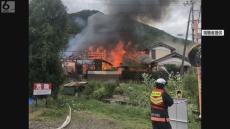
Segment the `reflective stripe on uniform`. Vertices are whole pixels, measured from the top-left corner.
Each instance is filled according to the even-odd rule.
[[[157,104],[159,104],[163,102],[163,98],[161,97],[156,97],[158,98],[152,97],[150,98],[152,103]]]
[[[151,117],[152,122],[153,121],[162,122],[169,122],[170,121],[169,118],[163,118],[155,117]]]
[[[161,96],[161,92],[155,91],[151,93],[151,96],[157,97]]]
[[[162,100],[162,97],[150,97],[153,99],[157,101]]]
[[[155,88],[155,90],[154,88],[150,96],[151,105],[152,104],[158,106],[164,107],[164,103],[162,94],[164,93],[164,90]]]
[[[151,107],[154,109],[166,110],[165,109],[165,108],[157,106],[152,105]]]
[[[163,100],[159,100],[157,101],[153,99],[151,99],[151,101],[152,103],[158,105],[156,104],[160,104],[164,101]]]

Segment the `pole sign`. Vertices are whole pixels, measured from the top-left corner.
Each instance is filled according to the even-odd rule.
[[[51,91],[52,87],[51,83],[34,83],[33,88],[33,95],[51,95]]]

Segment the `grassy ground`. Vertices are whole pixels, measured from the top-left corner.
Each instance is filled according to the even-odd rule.
[[[62,96],[62,100],[67,103],[69,103],[72,109],[72,120],[67,129],[83,129],[81,128],[88,129],[151,129],[151,123],[149,119],[149,109],[141,107],[137,107],[128,105],[113,104],[105,103],[95,100],[90,99],[90,100],[68,96]],[[29,119],[32,124],[38,122],[42,124],[46,125],[47,129],[52,127],[54,128],[60,126],[65,119],[68,113],[68,109],[66,105],[61,106],[58,103],[50,105],[47,107],[40,101],[37,107],[34,105],[30,106],[30,112]],[[195,120],[191,115],[191,111],[188,112],[189,118],[189,129],[200,129],[200,123]],[[40,128],[42,129],[46,129],[44,126]],[[38,127],[35,129],[40,129]]]
[[[104,103],[98,100],[95,100],[91,98],[87,99],[83,97],[68,96],[60,94],[58,101],[55,101],[50,98],[46,107],[45,105],[45,101],[39,100],[37,106],[33,105],[30,105],[29,122],[30,120],[30,129],[49,129],[56,128],[62,124],[66,118],[68,111],[67,103],[71,106],[72,110],[72,120],[67,129],[151,129],[150,113],[149,106],[149,91],[145,88],[143,84],[125,83],[121,83],[120,86],[115,89],[116,92],[126,96],[129,98],[128,104],[129,103],[140,106],[124,105],[113,103]],[[189,129],[200,129],[200,121],[197,120],[193,112],[195,106],[189,103],[188,108],[188,125]],[[94,90],[97,91],[97,89]]]
[[[101,102],[97,100],[89,100],[76,98],[67,96],[63,96],[62,100],[63,99],[65,99],[65,102],[69,103],[73,110],[72,115],[72,121],[68,128],[70,128],[81,129],[79,128],[90,129],[94,129],[98,128],[103,129],[150,129],[151,127],[148,115],[149,114],[149,110],[142,108],[132,106],[115,104],[110,104]],[[30,121],[38,121],[43,122],[46,124],[48,124],[53,122],[53,125],[51,124],[49,126],[57,127],[58,126],[54,124],[61,124],[61,121],[64,121],[67,114],[68,109],[64,105],[63,107],[55,108],[52,106],[45,107],[45,106],[41,104],[37,106],[37,107],[33,105],[30,107],[32,111],[30,113]]]

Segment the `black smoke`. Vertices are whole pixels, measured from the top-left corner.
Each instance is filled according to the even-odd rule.
[[[110,0],[107,4],[107,5],[109,8],[109,13],[112,15],[122,17],[126,19],[135,18],[140,18],[143,20],[150,20],[159,21],[164,17],[167,12],[167,9],[172,1],[168,0]]]
[[[108,7],[109,14],[106,15],[100,12],[93,15],[88,18],[88,22],[86,28],[79,34],[74,38],[69,41],[71,45],[68,49],[75,50],[80,50],[88,48],[90,46],[102,46],[106,48],[113,48],[118,40],[123,40],[127,45],[130,40],[133,45],[137,44],[136,35],[140,35],[140,31],[136,29],[136,23],[137,23],[136,19],[140,19],[143,21],[154,21],[158,22],[162,20],[166,14],[171,0],[110,0],[104,4]]]

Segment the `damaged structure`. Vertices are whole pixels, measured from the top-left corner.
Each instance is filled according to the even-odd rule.
[[[101,48],[94,51],[92,49],[85,52],[85,55],[81,56],[81,57],[76,55],[68,58],[63,61],[63,67],[68,74],[73,73],[84,76],[88,79],[98,79],[103,80],[114,79],[118,80],[122,75],[125,70],[125,72],[130,71],[134,71],[140,73],[148,72],[152,73],[165,66],[166,65],[171,64],[180,67],[182,62],[183,56],[178,53],[177,53],[175,48],[165,44],[161,42],[157,43],[153,43],[155,44],[151,47],[141,51],[124,52],[122,56],[119,56],[120,52],[114,53],[118,55],[112,55],[115,57],[111,58],[110,57],[111,55],[106,52],[106,49]],[[191,65],[186,56],[184,64],[184,70],[188,69]],[[148,59],[149,60],[139,61],[138,58],[140,57],[144,57]],[[122,63],[132,59],[132,65],[128,65],[127,63]],[[137,55],[133,57],[129,55]]]

